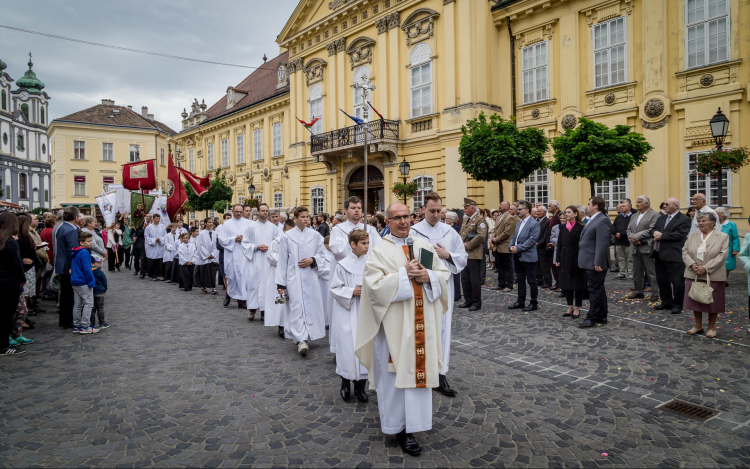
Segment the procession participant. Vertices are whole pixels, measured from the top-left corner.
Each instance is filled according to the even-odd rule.
[[[146,254],[148,258],[148,272],[153,281],[160,281],[165,279],[162,276],[162,260],[164,252],[164,246],[166,239],[166,231],[163,225],[160,224],[160,215],[157,213],[152,216],[153,222],[146,229],[144,233]]]
[[[279,222],[279,211],[276,209],[270,209],[269,212],[269,219],[272,224],[278,228],[276,229],[281,228],[283,234],[283,223],[280,227]]]
[[[336,224],[331,230],[329,238],[329,245],[333,258],[329,268],[331,272],[335,271],[336,264],[351,254],[352,250],[348,240],[348,236],[351,231],[355,229],[361,229],[366,231],[370,237],[370,248],[374,248],[382,238],[380,236],[374,228],[362,222],[362,200],[356,196],[352,196],[345,201],[344,205],[346,221]],[[327,295],[326,314],[327,324],[331,325],[331,312],[334,299]],[[330,352],[335,353],[335,341],[333,328],[329,329]]]
[[[223,285],[225,292],[227,288],[227,282],[225,273],[224,268],[224,249],[219,242],[218,238],[221,234],[223,223],[232,217],[231,213],[224,213],[223,216],[222,224],[216,225],[214,230],[216,234],[215,243],[217,248],[219,252],[219,263],[218,261],[220,281]]]
[[[194,271],[193,259],[195,255],[195,250],[194,245],[190,243],[191,234],[183,233],[180,236],[180,244],[178,250],[180,269],[180,278],[178,286],[186,291],[192,291],[193,270]]]
[[[468,256],[463,243],[457,232],[450,226],[444,223],[440,223],[442,200],[436,192],[430,192],[425,195],[425,219],[411,227],[411,235],[422,239],[430,243],[437,253],[443,264],[452,274],[448,282],[448,308],[442,319],[441,349],[442,353],[442,366],[439,376],[439,386],[435,389],[447,397],[454,397],[457,393],[450,387],[445,375],[448,372],[451,343],[452,315],[454,303],[454,282],[455,274],[459,274],[467,265]]]
[[[289,218],[288,219],[288,214],[286,212],[280,211],[279,214],[279,222],[277,226],[278,228],[279,234],[283,234],[285,232],[284,228],[284,224]]]
[[[307,228],[310,215],[306,207],[300,206],[295,209],[294,214],[295,228],[288,231],[280,237],[277,266],[275,277],[278,293],[282,295],[286,289],[289,298],[283,309],[283,321],[286,336],[294,340],[300,355],[306,355],[309,349],[307,341],[325,337],[325,319],[319,281],[320,275],[326,267],[323,239],[314,230]]]
[[[178,217],[175,223],[176,228],[176,232],[178,236],[184,233],[188,233],[188,230],[184,225],[181,217],[178,214]]]
[[[218,294],[215,284],[218,271],[218,260],[219,254],[216,242],[216,234],[214,230],[214,221],[210,218],[204,220],[206,229],[201,231],[196,241],[197,253],[200,260],[200,265],[196,268],[197,272],[196,276],[204,294],[208,293],[206,289],[208,287],[212,288],[212,294]]]
[[[340,395],[347,402],[351,396],[351,381],[354,381],[354,395],[361,402],[368,402],[368,397],[365,391],[365,387],[368,374],[355,355],[354,350],[357,332],[357,325],[362,285],[362,279],[369,246],[369,235],[363,230],[353,230],[349,235],[352,254],[339,262],[330,282],[330,294],[335,300],[332,315],[334,319],[332,326],[336,328],[336,372],[342,379]]]
[[[167,233],[165,237],[164,250],[162,261],[164,273],[164,277],[167,281],[167,283],[172,283],[172,279],[173,267],[176,250],[175,244],[177,239],[176,227],[176,223],[170,223],[167,228]]]
[[[426,431],[432,429],[432,405],[431,388],[439,386],[439,375],[442,364],[442,355],[440,342],[442,317],[447,310],[449,271],[438,259],[438,254],[430,244],[420,239],[409,236],[410,220],[408,207],[400,203],[394,203],[387,208],[386,215],[391,232],[382,242],[370,250],[364,271],[355,354],[371,375],[370,388],[376,388],[382,432],[386,434],[394,434],[403,451],[417,457],[422,451],[411,432]],[[419,262],[422,250],[429,251],[433,256],[432,265],[424,266]]]
[[[250,205],[246,204],[244,205],[243,206],[243,212],[242,216],[247,220],[252,220],[252,208]]]
[[[252,274],[246,283],[246,293],[248,313],[248,320],[254,320],[256,312],[260,308],[262,321],[265,317],[265,284],[270,266],[266,259],[268,251],[273,241],[278,235],[277,226],[268,220],[269,206],[265,203],[260,203],[257,212],[258,216],[257,220],[248,226],[241,243],[242,250],[248,263],[252,264]]]
[[[281,236],[276,236],[273,241],[267,255],[267,260],[269,264],[269,268],[267,277],[264,282],[265,293],[264,298],[266,315],[264,325],[268,327],[278,326],[278,336],[284,339],[284,327],[282,318],[283,308],[283,304],[276,303],[278,295],[275,281],[276,269],[278,261],[278,247]],[[284,232],[295,227],[293,220],[286,220],[282,225]]]
[[[232,211],[233,218],[224,222],[222,230],[218,238],[221,246],[225,249],[224,264],[224,268],[227,281],[227,291],[223,304],[227,308],[234,297],[238,302],[238,308],[242,309],[246,309],[246,283],[250,267],[246,261],[241,248],[241,243],[246,229],[250,222],[243,217],[243,206],[240,204],[234,204]]]

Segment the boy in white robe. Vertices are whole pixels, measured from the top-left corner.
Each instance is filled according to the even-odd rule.
[[[237,299],[239,309],[246,309],[246,283],[251,266],[247,262],[241,247],[241,243],[250,220],[243,218],[243,205],[235,204],[232,210],[232,218],[223,223],[219,238],[219,243],[224,249],[224,268],[227,281],[227,292],[223,305],[228,308],[231,299]]]
[[[180,235],[180,244],[178,250],[181,278],[180,276],[179,287],[184,289],[186,291],[191,291],[194,266],[192,262],[195,254],[195,247],[190,241],[190,234],[184,233]]]
[[[164,252],[162,260],[163,265],[164,277],[166,279],[166,283],[171,283],[171,280],[173,268],[173,263],[175,255],[175,232],[176,228],[174,223],[167,226],[167,234],[165,238]]]
[[[441,342],[443,358],[439,379],[439,386],[434,389],[448,397],[456,396],[456,391],[451,389],[445,375],[448,371],[451,341],[452,315],[454,303],[454,274],[460,273],[467,265],[468,256],[461,237],[450,225],[440,222],[442,207],[442,200],[436,192],[430,192],[425,195],[425,217],[422,221],[411,227],[411,236],[422,239],[431,244],[437,253],[443,264],[452,274],[448,283],[448,309],[443,317]]]
[[[197,252],[200,259],[200,265],[196,268],[197,272],[195,277],[199,279],[203,294],[207,293],[206,287],[212,288],[212,293],[217,294],[218,292],[215,287],[216,277],[218,270],[218,261],[219,253],[216,244],[216,234],[214,230],[213,219],[207,217],[204,221],[205,225],[205,229],[200,232],[196,242]]]
[[[336,340],[336,371],[342,378],[340,393],[341,397],[347,402],[351,396],[351,381],[354,381],[354,395],[361,402],[367,402],[368,398],[365,389],[368,374],[366,368],[361,365],[354,352],[357,330],[357,325],[362,285],[362,278],[369,247],[369,235],[363,230],[354,230],[348,235],[352,249],[352,254],[338,263],[330,282],[330,293],[336,302],[333,307],[333,323],[332,328],[336,328],[335,334]]]
[[[320,285],[320,274],[326,269],[325,250],[322,237],[315,231],[307,227],[310,216],[307,207],[297,207],[294,212],[295,228],[288,231],[282,236],[279,245],[277,269],[275,275],[278,293],[283,294],[285,289],[289,298],[285,305],[283,318],[286,336],[294,339],[299,354],[305,356],[309,349],[307,341],[325,337],[325,320]]]
[[[251,263],[253,274],[247,284],[247,298],[248,320],[254,320],[256,312],[260,308],[262,321],[265,317],[265,285],[269,269],[269,265],[266,260],[268,251],[273,241],[278,235],[278,228],[268,219],[269,213],[269,208],[267,204],[260,202],[257,213],[257,221],[253,222],[247,229],[241,243],[242,249],[247,262]]]
[[[278,247],[282,234],[275,237],[268,252],[267,259],[269,266],[268,274],[265,280],[265,294],[264,298],[266,315],[264,325],[269,327],[278,326],[278,335],[281,339],[285,338],[283,321],[283,313],[284,305],[276,302],[278,295],[277,289],[275,281],[276,269],[278,261]],[[286,220],[282,225],[285,231],[292,229],[296,226],[292,220]]]
[[[146,257],[148,258],[148,267],[149,277],[154,281],[163,280],[162,273],[162,261],[164,250],[164,244],[166,240],[166,232],[165,228],[160,222],[161,216],[155,213],[152,218],[153,222],[146,228],[144,233]]]

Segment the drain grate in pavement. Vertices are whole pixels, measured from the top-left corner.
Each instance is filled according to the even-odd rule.
[[[657,407],[658,409],[699,421],[705,421],[718,414],[720,411],[677,399],[675,399]]]

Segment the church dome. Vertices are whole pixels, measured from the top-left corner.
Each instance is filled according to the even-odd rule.
[[[1,72],[7,68],[7,64],[1,60],[0,61],[0,72]]]
[[[25,72],[23,77],[17,80],[16,83],[19,88],[23,88],[32,90],[41,91],[45,87],[44,83],[39,80],[36,75],[34,71],[32,70],[33,64],[31,60],[31,53],[30,58],[28,63],[29,69]]]

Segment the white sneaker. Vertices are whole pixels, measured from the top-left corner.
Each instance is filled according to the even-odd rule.
[[[297,343],[298,349],[298,353],[303,356],[304,356],[308,353],[309,349],[308,345],[305,341],[301,341]]]

